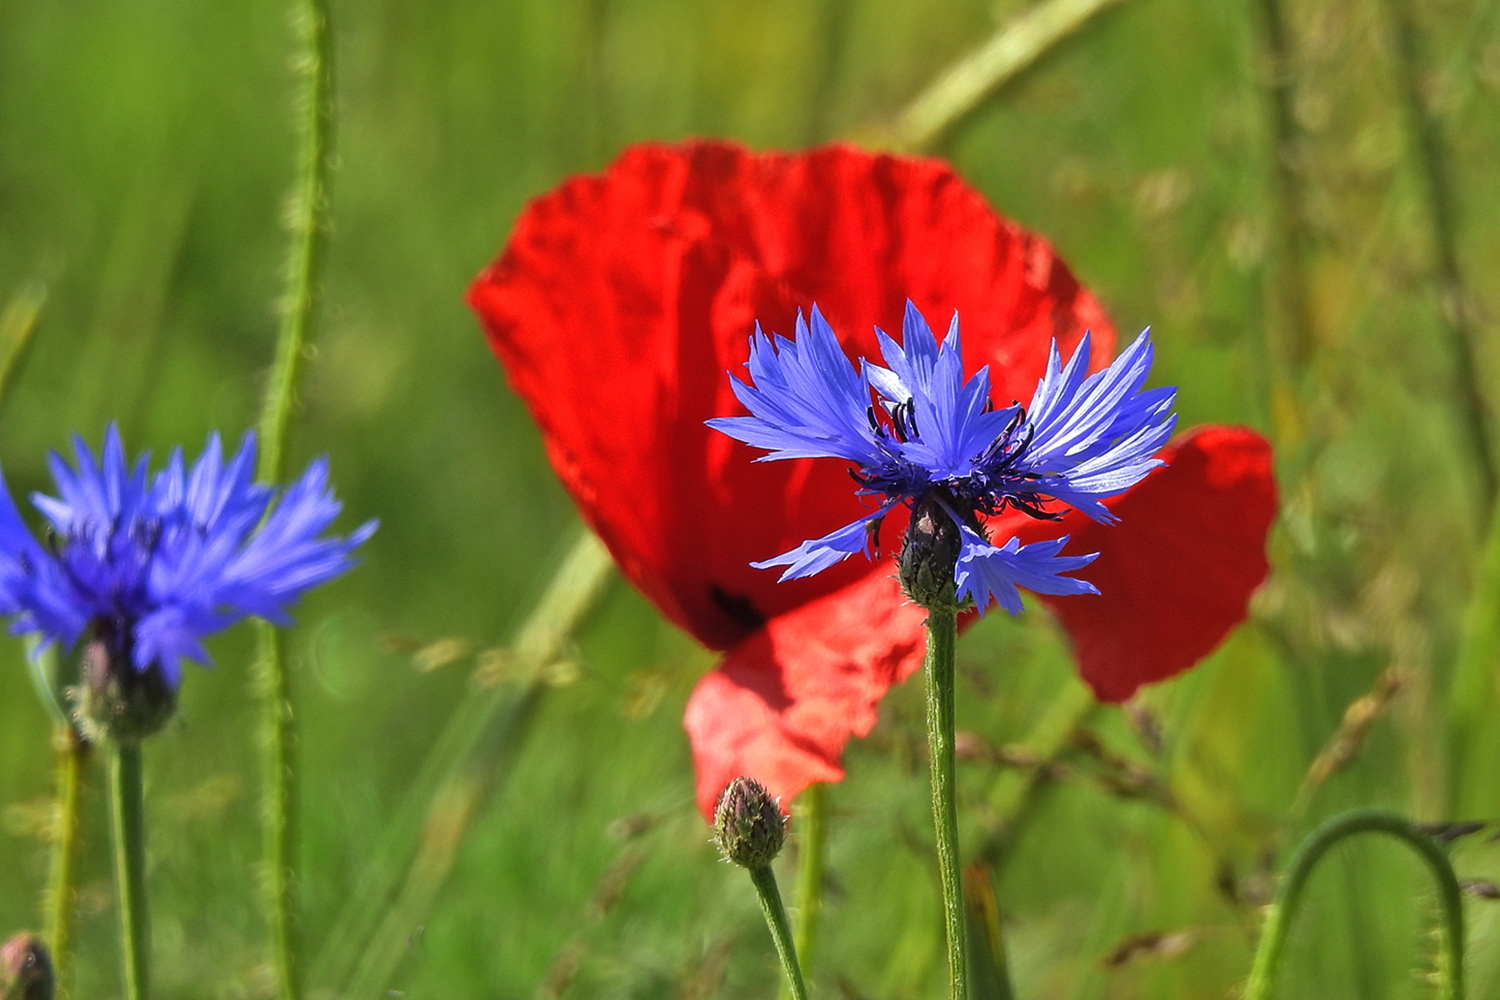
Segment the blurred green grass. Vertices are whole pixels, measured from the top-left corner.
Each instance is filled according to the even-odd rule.
[[[965,844],[995,839],[1000,898],[1021,996],[1224,997],[1248,970],[1265,854],[1340,807],[1383,804],[1432,820],[1497,814],[1495,631],[1465,650],[1470,676],[1457,712],[1448,697],[1466,626],[1500,611],[1471,605],[1488,522],[1461,434],[1418,181],[1408,158],[1381,8],[1370,0],[1288,3],[1313,344],[1294,380],[1294,419],[1272,404],[1278,312],[1265,70],[1248,6],[1129,0],[961,123],[939,148],[1003,212],[1049,236],[1126,330],[1154,326],[1161,382],[1178,383],[1184,422],[1245,422],[1275,435],[1285,511],[1273,544],[1276,569],[1248,624],[1202,667],[1140,699],[1164,735],[1155,754],[1119,709],[1093,712],[1090,729],[1172,789],[1177,810],[1108,792],[1097,761],[1071,748],[1002,837],[995,764],[964,765]],[[402,649],[453,636],[485,649],[511,636],[568,546],[576,519],[461,299],[466,282],[495,254],[524,200],[574,171],[602,168],[625,142],[715,134],[782,149],[878,127],[1023,4],[894,0],[692,4],[667,0],[386,3],[336,6],[340,121],[325,313],[293,450],[294,462],[328,451],[351,518],[382,517],[361,570],[304,603],[291,646],[304,702],[306,929],[314,956],[468,680],[472,658],[424,673]],[[118,418],[132,447],[196,446],[213,427],[232,435],[253,422],[271,350],[284,244],[279,222],[292,173],[290,30],[281,5],[80,2],[0,5],[0,303],[42,283],[49,292],[30,353],[0,416],[0,460],[16,496],[46,486],[44,452]],[[695,811],[680,709],[710,658],[620,585],[578,637],[579,681],[549,694],[510,783],[477,819],[436,908],[409,939],[392,989],[442,1000],[533,995],[575,957],[569,997],[769,997],[775,963],[748,885],[714,857]],[[147,751],[160,997],[254,998],[271,991],[255,884],[260,845],[247,629],[215,642],[216,671],[189,677],[178,722]],[[938,892],[930,857],[920,695],[911,685],[888,698],[873,737],[850,747],[848,781],[833,789],[827,910],[814,985],[823,997],[934,996],[943,971]],[[1432,919],[1416,867],[1393,850],[1360,844],[1318,877],[1288,958],[1284,995],[1375,998],[1427,995]],[[1476,299],[1482,388],[1494,399],[1500,205],[1488,190],[1500,141],[1500,3],[1426,0],[1415,7],[1430,65],[1424,84],[1452,153],[1462,261]],[[0,684],[0,929],[39,925],[49,773],[47,719],[31,693],[17,642]],[[959,724],[995,746],[1018,741],[1075,682],[1061,635],[1041,613],[1013,623],[994,615],[962,641]],[[1346,710],[1389,667],[1406,683],[1357,756],[1288,818],[1305,774]],[[77,996],[118,993],[108,866],[96,854],[83,870]],[[1500,984],[1500,909],[1472,902],[1474,995]],[[1107,968],[1103,959],[1131,934],[1185,930],[1192,947]],[[1500,876],[1500,847],[1475,840],[1456,850],[1461,875]],[[629,870],[614,906],[590,915],[601,878]],[[105,837],[97,778],[85,836],[97,852]]]

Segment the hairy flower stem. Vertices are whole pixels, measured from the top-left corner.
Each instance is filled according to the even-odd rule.
[[[801,838],[798,895],[798,921],[796,929],[796,948],[804,975],[810,975],[821,912],[824,875],[826,820],[828,786],[824,783],[814,783],[801,794],[803,808],[798,817]]]
[[[798,963],[796,948],[773,870],[768,865],[750,870],[751,878],[756,890],[786,976],[793,1000],[807,1000],[807,993],[801,969]]]
[[[266,711],[263,723],[263,799],[266,870],[265,888],[272,949],[280,998],[292,1000],[300,996],[300,963],[297,898],[298,851],[297,846],[299,786],[296,753],[298,732],[289,674],[285,667],[285,636],[278,628],[263,622],[258,624],[260,654],[258,680]]]
[[[283,479],[287,447],[302,371],[317,312],[318,289],[326,253],[334,114],[332,48],[327,0],[298,0],[299,60],[303,75],[301,169],[293,209],[284,313],[260,425],[261,452],[258,473],[264,483]],[[286,670],[284,643],[277,630],[265,624],[260,629],[258,659],[264,718],[264,774],[263,806],[266,818],[267,854],[266,899],[278,996],[283,1000],[299,1000],[301,985],[296,883],[298,823],[297,819],[296,708]]]
[[[286,452],[300,381],[317,314],[318,293],[327,247],[329,192],[333,150],[332,136],[334,121],[332,47],[327,0],[299,0],[295,14],[300,34],[298,60],[304,74],[301,113],[301,171],[295,191],[290,229],[291,239],[283,317],[259,427],[261,443],[259,475],[265,482],[277,482],[283,478]]]
[[[936,604],[928,609],[927,628],[928,638],[924,670],[927,681],[927,720],[936,844],[943,891],[952,1000],[968,1000],[967,937],[958,844],[956,798],[955,715],[955,681],[956,609],[950,605]]]
[[[70,959],[77,861],[80,837],[83,769],[91,748],[70,723],[59,725],[54,738],[57,763],[57,795],[52,866],[47,911],[50,924],[48,938],[58,995],[70,996]]]
[[[146,856],[142,762],[140,746],[116,744],[111,763],[111,784],[115,862],[124,974],[127,1000],[145,1000],[149,994],[150,929],[146,884]]]
[[[1269,1000],[1287,935],[1311,873],[1325,854],[1340,841],[1362,832],[1387,835],[1410,846],[1423,860],[1437,884],[1443,917],[1443,928],[1439,976],[1441,1000],[1464,1000],[1463,966],[1464,928],[1461,888],[1445,852],[1433,839],[1417,829],[1409,819],[1387,811],[1363,809],[1344,813],[1324,823],[1305,838],[1293,856],[1282,885],[1268,915],[1245,992],[1245,1000]]]

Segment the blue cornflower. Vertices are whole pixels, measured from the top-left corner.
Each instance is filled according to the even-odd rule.
[[[856,553],[871,554],[871,541],[885,515],[899,503],[912,509],[907,549],[916,541],[945,550],[958,602],[972,599],[982,612],[993,599],[1013,614],[1022,609],[1017,586],[1048,594],[1098,593],[1087,581],[1061,575],[1087,566],[1097,555],[1061,556],[1067,537],[1025,545],[1013,538],[998,546],[990,543],[982,519],[1012,508],[1041,519],[1054,520],[1069,506],[1104,524],[1116,521],[1102,501],[1131,487],[1162,462],[1155,456],[1174,428],[1174,388],[1141,390],[1151,364],[1152,348],[1147,330],[1105,370],[1088,376],[1089,338],[1087,334],[1065,366],[1053,341],[1047,368],[1028,406],[992,407],[988,366],[964,380],[957,314],[941,344],[915,306],[907,301],[902,345],[876,329],[885,364],[850,363],[816,305],[808,323],[799,312],[795,339],[767,338],[758,327],[750,345],[749,384],[732,377],[732,389],[750,415],[711,419],[707,424],[738,440],[769,451],[759,461],[829,456],[853,462],[858,494],[880,498],[874,510],[849,525],[753,566],[786,566],[782,580],[812,575]]]
[[[54,452],[48,460],[60,496],[33,494],[32,501],[47,523],[40,544],[25,526],[4,482],[0,477],[0,614],[11,617],[13,634],[37,633],[43,642],[71,648],[83,637],[102,644],[109,662],[143,674],[155,667],[170,690],[180,683],[182,658],[210,663],[202,639],[252,614],[281,625],[291,621],[285,609],[305,591],[343,573],[354,563],[350,555],[377,527],[371,519],[345,538],[322,534],[342,509],[327,483],[327,458],[319,458],[277,499],[275,490],[252,482],[257,442],[250,432],[226,465],[219,435],[210,435],[204,452],[189,471],[178,448],[163,470],[149,475],[147,454],[130,466],[116,425],[109,426],[100,462],[81,438],[75,437],[76,468]]]

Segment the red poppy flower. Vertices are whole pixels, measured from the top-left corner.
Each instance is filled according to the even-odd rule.
[[[474,282],[468,296],[506,370],[540,426],[554,468],[625,574],[667,617],[727,657],[693,692],[685,722],[695,754],[699,806],[707,814],[727,780],[748,773],[787,801],[809,783],[840,779],[844,743],[869,731],[881,696],[921,664],[922,611],[903,601],[889,563],[852,559],[815,576],[786,583],[749,565],[847,522],[852,502],[849,477],[834,462],[752,462],[755,452],[704,426],[706,418],[740,413],[725,372],[743,365],[755,321],[769,331],[790,332],[797,312],[817,303],[853,356],[876,354],[873,328],[899,329],[906,298],[930,316],[962,315],[967,368],[990,364],[996,404],[1030,398],[1055,336],[1065,357],[1091,328],[1094,370],[1113,357],[1114,331],[1098,302],[1082,288],[1044,240],[1001,218],[945,164],[832,146],[797,155],[753,154],[728,143],[704,142],[628,149],[602,176],[578,176],[528,205],[501,257]],[[1139,685],[1181,672],[1213,649],[1246,614],[1246,601],[1268,572],[1263,543],[1277,505],[1269,445],[1246,429],[1213,427],[1186,434],[1166,450],[1167,465],[1109,504],[1123,522],[1107,528],[1075,515],[1059,526],[1013,515],[994,520],[995,531],[1027,542],[1070,532],[1069,551],[1101,553],[1088,574],[1102,595],[1044,599],[1065,624],[1086,680],[1105,701],[1126,699]]]

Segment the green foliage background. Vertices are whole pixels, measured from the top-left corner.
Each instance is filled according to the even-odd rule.
[[[1292,59],[1278,76],[1256,25],[1266,1],[1126,0],[958,123],[937,148],[1004,213],[1049,236],[1127,331],[1154,326],[1160,382],[1179,384],[1183,422],[1246,422],[1277,441],[1283,498],[1270,580],[1246,625],[1200,668],[1121,709],[1080,710],[1065,641],[1044,613],[990,617],[961,641],[959,725],[981,749],[1024,743],[1035,754],[1079,724],[1107,749],[1063,738],[1053,766],[1026,770],[979,751],[961,770],[965,846],[992,861],[1020,997],[1225,997],[1245,975],[1271,873],[1301,833],[1339,808],[1382,804],[1430,821],[1498,815],[1500,550],[1486,554],[1489,521],[1434,272],[1428,197],[1402,110],[1388,4],[1372,0],[1284,2]],[[1017,2],[899,0],[446,0],[422,3],[335,4],[339,114],[332,240],[321,323],[294,442],[295,461],[329,453],[348,519],[382,518],[361,570],[305,601],[291,647],[304,710],[306,935],[317,995],[350,997],[317,963],[446,720],[494,666],[575,536],[576,516],[543,459],[538,438],[461,301],[466,282],[496,253],[525,199],[641,140],[728,135],[758,148],[797,148],[842,135],[884,144],[900,108],[1023,7]],[[279,224],[293,175],[291,33],[282,3],[14,0],[0,5],[0,304],[46,295],[31,350],[0,412],[0,461],[14,496],[46,487],[45,452],[118,419],[129,444],[156,452],[253,425],[273,346],[285,237]],[[452,872],[401,940],[392,996],[770,997],[779,974],[747,879],[716,860],[692,803],[682,704],[712,659],[618,583],[577,636],[514,754],[484,759],[495,786],[451,844],[430,824],[427,842]],[[214,642],[217,669],[188,676],[178,720],[146,750],[159,997],[269,997],[270,975],[256,890],[261,843],[248,628]],[[812,985],[820,997],[907,998],[939,995],[944,969],[918,691],[912,684],[889,697],[873,736],[849,749],[849,780],[832,789],[827,906]],[[1440,124],[1483,393],[1494,399],[1500,253],[1500,3],[1423,0],[1415,5],[1422,94]],[[1377,999],[1430,993],[1432,898],[1412,861],[1379,844],[1350,847],[1320,873],[1294,938],[1282,995]],[[0,676],[0,931],[40,925],[51,789],[49,722],[32,693],[19,643],[9,644]],[[76,997],[119,995],[100,773],[90,780]],[[1292,141],[1280,157],[1301,193],[1299,267],[1279,237],[1269,84],[1290,80]],[[1344,768],[1319,785],[1307,771],[1382,674],[1401,682]],[[1470,908],[1472,995],[1500,990],[1500,903]],[[1462,876],[1500,876],[1500,846],[1473,837],[1454,848]],[[1308,290],[1304,343],[1282,293],[1291,263]],[[795,830],[782,885],[795,893]],[[1105,957],[1134,939],[1136,954],[1112,966]]]

